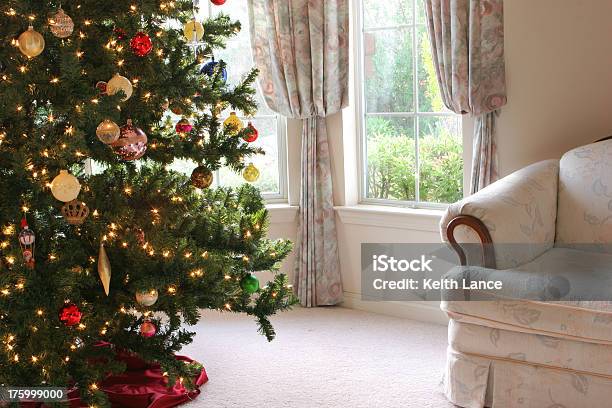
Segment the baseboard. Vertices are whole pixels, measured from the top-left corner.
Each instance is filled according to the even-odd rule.
[[[439,307],[439,302],[411,301],[402,302],[396,301],[366,301],[361,299],[361,294],[348,292],[344,292],[344,300],[341,306],[354,309],[380,314],[439,324],[443,325],[447,325],[448,319],[446,315]]]

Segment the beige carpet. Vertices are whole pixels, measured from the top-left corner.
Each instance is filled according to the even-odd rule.
[[[445,357],[446,335],[445,327],[336,307],[310,309],[297,308],[273,318],[278,337],[270,343],[257,333],[255,323],[248,317],[212,312],[207,312],[196,328],[198,333],[194,342],[181,352],[205,364],[210,381],[202,387],[202,394],[194,402],[187,404],[189,408],[219,407],[260,408],[315,408],[322,407],[349,408],[452,407],[440,393],[439,385]]]

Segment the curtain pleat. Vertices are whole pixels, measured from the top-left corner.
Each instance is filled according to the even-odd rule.
[[[485,187],[493,182],[497,179],[497,151],[494,132],[496,128],[496,117],[499,113],[499,111],[488,112],[477,116],[475,122],[473,149],[473,155],[470,192],[474,193]]]
[[[500,112],[500,108],[507,103],[505,73],[504,46],[503,0],[425,0],[428,31],[436,73],[443,101],[448,108],[457,114],[470,114],[476,119],[473,144],[473,154],[471,188],[474,193],[497,179],[497,164],[495,135],[496,117]]]
[[[342,290],[333,205],[333,191],[328,140],[325,117],[341,110],[348,100],[348,0],[248,0],[252,46],[255,63],[260,72],[259,81],[266,103],[270,109],[286,117],[303,119],[302,145],[300,163],[301,169],[300,206],[294,277],[295,289],[301,304],[307,307],[336,304],[342,301]]]

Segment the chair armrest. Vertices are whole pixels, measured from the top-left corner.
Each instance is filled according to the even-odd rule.
[[[461,246],[466,243],[477,243],[482,246],[483,260],[480,264],[485,267],[505,269],[514,267],[530,261],[540,255],[554,245],[557,204],[559,160],[546,160],[531,165],[519,170],[454,204],[450,205],[441,220],[441,234],[444,241],[449,242],[458,253],[463,264],[469,263]]]

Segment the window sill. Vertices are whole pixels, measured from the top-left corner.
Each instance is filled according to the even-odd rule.
[[[266,209],[268,210],[270,217],[270,223],[292,223],[296,221],[297,214],[299,208],[296,206],[292,206],[286,203],[271,203],[266,205]]]
[[[400,229],[429,232],[439,232],[439,223],[445,210],[435,209],[419,209],[372,205],[357,205],[355,206],[342,206],[334,207],[342,223],[385,228]]]

